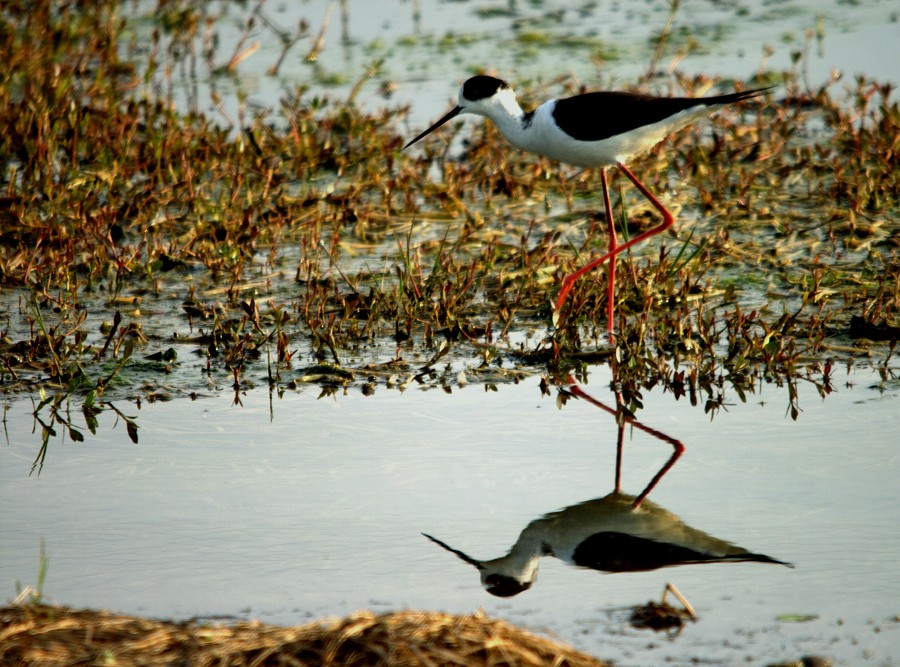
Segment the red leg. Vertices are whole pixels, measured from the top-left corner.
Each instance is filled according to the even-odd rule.
[[[621,493],[621,474],[623,457],[624,441],[625,421],[623,420],[618,424],[617,431],[617,449],[615,475],[615,493]]]
[[[638,508],[646,497],[656,486],[663,477],[675,464],[685,451],[685,447],[680,441],[652,428],[646,426],[636,421],[633,421],[634,426],[659,439],[671,444],[673,448],[673,452],[665,464],[658,471],[633,503],[633,507]]]
[[[614,253],[610,256],[609,263],[607,304],[608,330],[610,337],[610,342],[613,342],[614,313],[615,297],[616,256],[615,251],[617,247],[617,239],[616,235],[613,215],[609,196],[606,169],[602,167],[600,171],[603,190],[605,210],[608,226],[609,241],[608,248],[608,253]]]
[[[616,364],[615,358],[610,358],[610,367],[613,373],[616,403],[615,416],[618,425],[617,432],[617,444],[615,488],[615,493],[621,493],[621,474],[623,458],[624,442],[624,435],[626,420],[622,414],[622,409],[624,402],[621,390],[620,385],[617,379]]]
[[[573,273],[565,277],[562,283],[555,310],[559,312],[569,291],[577,279],[594,269],[605,261],[614,259],[619,253],[655,235],[662,233],[674,224],[674,217],[623,163],[616,163],[619,168],[660,213],[664,217],[661,224],[640,234],[621,245],[617,245],[602,256],[591,261]]]
[[[621,415],[623,400],[620,392],[616,390],[616,409],[610,408],[588,394],[569,377],[570,386],[569,391],[574,395],[585,400],[615,417],[618,423],[617,438],[617,452],[615,482],[615,492],[621,492],[621,480],[622,456],[624,441],[624,429],[627,424],[669,444],[673,447],[673,452],[667,461],[656,473],[650,481],[632,503],[633,508],[639,508],[644,500],[682,455],[685,450],[683,443],[679,440],[641,423],[633,417]]]

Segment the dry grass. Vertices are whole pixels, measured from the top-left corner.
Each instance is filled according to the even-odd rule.
[[[294,666],[419,666],[434,665],[534,667],[602,667],[607,664],[567,647],[483,615],[459,616],[433,612],[404,611],[381,614],[360,612],[340,620],[290,627],[272,626],[253,621],[218,626],[195,622],[173,623],[110,613],[37,604],[4,607],[0,612],[0,661],[3,665],[46,667],[78,665],[154,665],[159,667],[185,665],[226,667],[275,665]]]

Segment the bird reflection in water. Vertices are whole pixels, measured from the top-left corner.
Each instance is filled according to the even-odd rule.
[[[424,534],[427,538],[479,570],[482,585],[490,594],[501,597],[512,597],[530,588],[536,579],[539,561],[545,556],[552,556],[572,565],[610,573],[647,571],[675,565],[726,562],[753,562],[792,565],[760,553],[755,553],[687,525],[678,516],[646,498],[683,453],[684,447],[681,442],[643,424],[623,412],[604,405],[573,384],[567,391],[616,416],[619,423],[615,488],[609,495],[570,506],[535,519],[521,533],[517,541],[505,556],[488,560],[476,559],[430,535]],[[623,493],[620,487],[623,440],[626,423],[672,445],[674,452],[638,496]]]

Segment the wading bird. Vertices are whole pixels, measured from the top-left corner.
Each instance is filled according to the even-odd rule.
[[[430,127],[405,145],[406,149],[456,116],[467,113],[490,118],[506,139],[517,148],[575,166],[600,168],[609,238],[608,252],[592,260],[563,279],[552,319],[556,324],[562,306],[574,282],[606,261],[610,262],[607,298],[608,333],[613,334],[615,264],[617,255],[630,247],[666,230],[674,224],[674,217],[625,165],[630,158],[651,148],[671,133],[707,116],[722,106],[758,96],[768,88],[757,89],[702,98],[662,97],[623,92],[591,92],[545,102],[533,111],[524,112],[518,103],[514,92],[504,80],[480,74],[467,80],[459,91],[458,105]],[[660,213],[663,219],[660,224],[619,245],[616,237],[608,191],[606,167],[617,166]]]
[[[756,562],[793,566],[787,563],[727,542],[687,525],[676,515],[647,499],[636,509],[634,496],[613,492],[605,497],[580,503],[533,520],[521,533],[516,542],[505,556],[488,560],[478,560],[428,534],[423,535],[477,569],[484,588],[494,596],[511,597],[529,589],[536,579],[539,561],[545,556],[553,556],[570,565],[611,573],[647,571],[677,565],[732,562]]]
[[[553,556],[571,565],[606,572],[638,572],[679,565],[730,562],[760,562],[794,567],[789,563],[738,546],[691,527],[673,513],[647,499],[648,495],[679,459],[685,449],[681,441],[622,414],[620,394],[616,393],[617,408],[613,409],[592,397],[570,378],[569,393],[616,417],[618,429],[614,491],[604,497],[583,502],[549,513],[530,522],[521,532],[516,542],[505,556],[488,560],[478,560],[426,533],[425,537],[478,570],[483,587],[494,596],[511,597],[529,589],[536,580],[539,561],[546,556]],[[623,493],[621,482],[624,440],[623,435],[627,424],[673,446],[673,452],[637,497]],[[693,615],[690,606],[673,586],[671,590]]]

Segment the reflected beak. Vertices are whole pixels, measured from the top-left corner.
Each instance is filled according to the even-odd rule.
[[[458,550],[454,549],[448,545],[428,534],[421,533],[427,538],[458,557],[465,562],[475,567],[479,570],[485,569],[483,563]],[[449,115],[446,117],[431,129],[433,129],[453,116]],[[429,132],[426,132],[421,135],[415,141]],[[453,115],[459,112],[455,109]]]
[[[463,110],[461,106],[457,106],[449,112],[432,126],[410,141],[402,148],[404,150],[424,137],[440,127],[444,124],[460,114]]]

